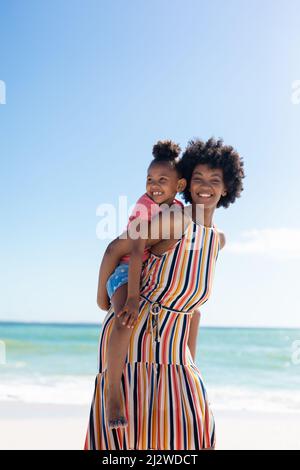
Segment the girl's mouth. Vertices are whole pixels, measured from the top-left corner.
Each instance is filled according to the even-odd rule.
[[[158,191],[154,191],[153,193],[152,191],[152,196],[161,196],[164,194],[162,192]]]

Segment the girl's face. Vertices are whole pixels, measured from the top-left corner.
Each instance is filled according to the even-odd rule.
[[[166,203],[170,205],[172,204],[177,192],[180,192],[184,190],[186,185],[186,180],[183,178],[179,178],[177,171],[168,164],[158,163],[152,163],[148,169],[146,187],[146,191],[153,201],[158,204]]]
[[[220,198],[226,194],[226,189],[224,184],[223,175],[223,170],[219,168],[212,168],[206,164],[199,164],[194,168],[191,179],[190,186],[190,190],[191,196],[193,203],[204,204],[204,208],[215,208]]]

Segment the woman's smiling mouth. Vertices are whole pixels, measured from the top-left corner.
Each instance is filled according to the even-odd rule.
[[[197,195],[202,198],[207,198],[207,199],[212,197],[214,195],[207,193],[198,193]]]

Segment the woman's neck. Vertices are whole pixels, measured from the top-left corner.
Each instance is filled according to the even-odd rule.
[[[204,209],[202,204],[196,204],[192,203],[192,218],[194,222],[208,227],[212,227],[213,221],[213,216],[215,208],[208,208]]]

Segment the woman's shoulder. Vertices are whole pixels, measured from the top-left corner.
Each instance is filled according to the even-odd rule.
[[[171,206],[166,206],[161,208],[161,211],[156,214],[149,222],[150,234],[155,234],[152,241],[150,241],[150,245],[156,243],[160,240],[177,240],[181,238],[186,229],[188,224],[193,220],[188,216],[180,205],[174,204]],[[150,239],[152,238],[150,235]]]
[[[182,208],[183,208],[185,207],[183,203],[183,202],[176,198],[174,198],[173,203],[173,204],[177,205]]]
[[[216,229],[220,239],[220,249],[221,249],[225,246],[226,240],[225,233],[222,231],[218,229]]]

